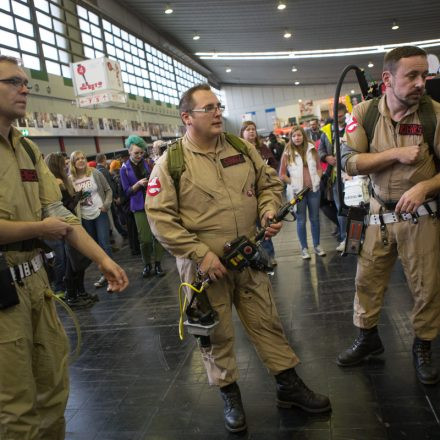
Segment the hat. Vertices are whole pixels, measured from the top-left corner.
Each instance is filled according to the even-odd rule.
[[[97,164],[96,161],[89,161],[87,165],[89,166],[87,167],[91,167],[96,168]]]
[[[119,160],[112,160],[109,167],[110,172],[113,172],[120,169],[121,168],[121,164]]]
[[[128,149],[133,144],[143,149],[143,150],[147,150],[147,145],[143,138],[137,135],[130,135],[125,141],[125,147]]]

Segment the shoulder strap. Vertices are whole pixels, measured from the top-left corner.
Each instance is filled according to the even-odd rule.
[[[28,139],[24,137],[22,137],[21,136],[20,141],[23,147],[26,151],[30,158],[35,168],[36,164],[36,158],[34,150],[32,148],[29,143]]]
[[[424,140],[429,146],[430,152],[436,157],[434,150],[434,139],[437,121],[432,102],[432,99],[428,95],[424,95],[421,99],[419,104],[418,113],[421,124],[423,128],[423,134]]]
[[[185,168],[183,150],[182,140],[180,137],[177,141],[171,144],[167,148],[167,158],[168,170],[170,175],[173,180],[176,190],[177,194],[179,190],[180,178]]]
[[[249,153],[248,148],[244,141],[239,137],[233,134],[229,133],[223,133],[225,134],[225,138],[227,141],[229,143],[239,152],[249,157]]]
[[[368,108],[362,123],[362,125],[366,133],[369,146],[373,138],[376,125],[379,118],[379,113],[378,106],[380,98],[374,98],[369,102],[371,102]]]

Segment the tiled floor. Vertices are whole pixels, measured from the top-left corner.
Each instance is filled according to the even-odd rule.
[[[71,391],[67,412],[67,440],[210,440],[240,438],[258,440],[324,440],[440,439],[440,387],[426,387],[419,384],[414,375],[410,351],[413,337],[409,317],[412,301],[400,266],[396,266],[385,302],[379,328],[386,349],[385,354],[358,367],[342,369],[335,364],[336,353],[350,345],[356,333],[352,325],[352,306],[356,257],[340,257],[334,250],[337,244],[330,233],[330,227],[323,222],[321,244],[329,253],[323,258],[313,256],[309,262],[300,258],[294,223],[288,223],[275,241],[278,264],[273,282],[278,309],[289,340],[303,362],[297,370],[308,385],[315,390],[329,395],[334,409],[330,414],[311,416],[299,410],[284,410],[276,408],[273,378],[269,376],[246,337],[236,316],[236,352],[241,375],[239,382],[250,429],[242,435],[228,434],[223,427],[222,402],[217,390],[208,386],[205,373],[194,339],[188,336],[182,343],[178,337],[178,279],[172,258],[168,257],[163,264],[168,273],[164,278],[145,281],[140,276],[142,265],[138,258],[130,256],[126,248],[116,254],[116,258],[126,270],[131,281],[131,287],[121,295],[108,295],[100,291],[101,301],[91,309],[78,313],[83,335],[82,355],[71,367]],[[435,362],[440,366],[440,343],[433,344]],[[63,316],[70,338],[75,342],[71,321]],[[88,284],[92,283],[98,272],[91,269],[88,274]]]

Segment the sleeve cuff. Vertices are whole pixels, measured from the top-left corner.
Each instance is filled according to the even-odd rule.
[[[210,251],[209,247],[202,243],[200,243],[190,255],[191,260],[196,261],[194,262],[200,263],[208,252]]]

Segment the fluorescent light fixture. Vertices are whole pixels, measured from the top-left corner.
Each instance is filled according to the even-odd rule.
[[[295,85],[299,85],[301,83],[299,81],[295,81],[294,83]]]
[[[229,67],[226,67],[225,71],[227,72],[225,73],[229,73],[233,70]]]
[[[391,28],[392,30],[396,30],[399,29],[399,25],[397,24],[396,20],[393,20],[392,26]]]
[[[286,7],[286,3],[283,1],[279,1],[277,7],[278,10],[284,10]]]
[[[199,40],[200,39],[200,35],[197,33],[195,33],[192,38],[194,39],[192,40]]]
[[[297,72],[298,70],[294,65],[291,70],[293,72]]]
[[[171,14],[173,13],[173,9],[172,9],[171,5],[167,4],[164,11],[165,14]]]
[[[292,35],[290,31],[289,30],[285,30],[283,36],[283,37],[287,39],[291,37]]]
[[[368,67],[370,68],[374,67],[374,65],[371,61],[368,63]]]
[[[387,52],[397,47],[410,45],[424,48],[440,46],[440,39],[434,39],[430,40],[425,40],[401,43],[382,45],[357,47],[320,50],[298,51],[262,52],[198,52],[194,54],[202,59],[235,60],[256,60],[291,59],[314,58],[336,57],[360,55],[377,54]]]

